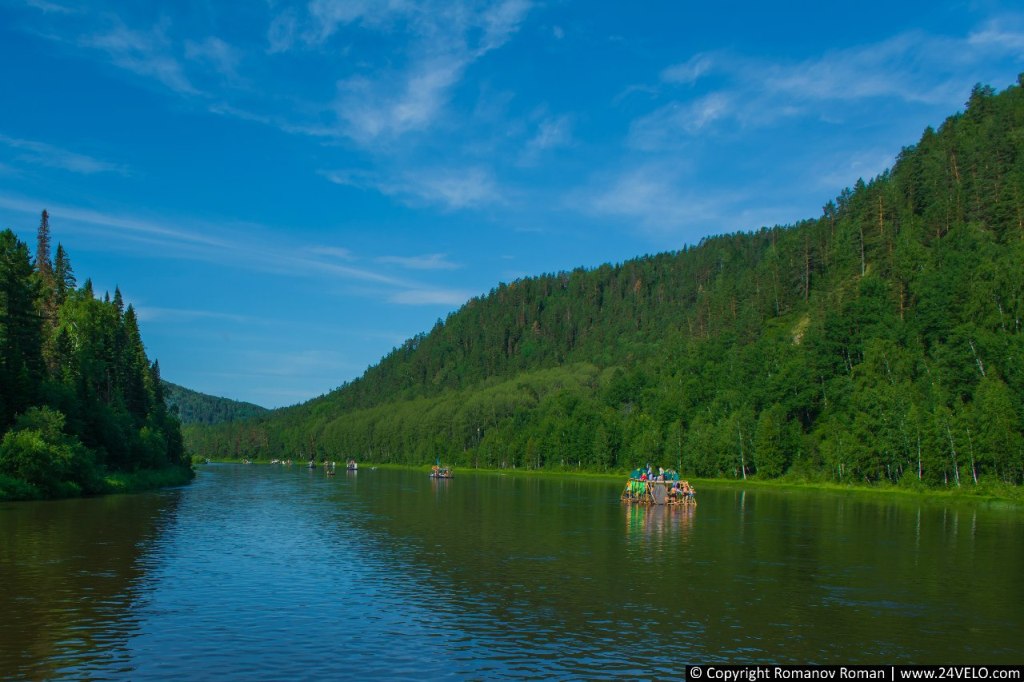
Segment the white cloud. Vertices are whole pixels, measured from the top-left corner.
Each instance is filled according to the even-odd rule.
[[[293,10],[289,8],[273,19],[267,31],[268,52],[272,54],[285,52],[291,49],[296,42],[298,24]]]
[[[820,57],[795,64],[766,64],[754,69],[752,83],[760,81],[763,91],[805,99],[846,101],[880,97],[891,97],[908,101],[936,102],[935,92],[922,81],[932,77],[924,75],[947,71],[951,59],[945,54],[947,50],[959,48],[950,39],[912,31],[877,43],[829,52]],[[927,64],[927,68],[921,69],[922,63]]]
[[[305,35],[306,42],[321,43],[329,39],[341,26],[359,22],[369,27],[379,27],[388,23],[394,18],[413,16],[420,11],[416,3],[403,0],[313,0],[307,5],[311,24]]]
[[[719,216],[719,205],[705,196],[696,196],[683,190],[674,174],[659,166],[646,166],[629,170],[596,188],[585,200],[585,209],[594,214],[632,220],[648,231],[677,231],[687,228],[701,227]]]
[[[572,141],[572,120],[568,115],[558,117],[548,117],[541,121],[534,136],[527,144],[528,150],[539,151],[570,145]]]
[[[384,264],[391,264],[410,269],[421,270],[451,270],[460,268],[461,266],[447,259],[446,254],[436,253],[410,257],[394,256],[385,256],[376,258],[376,262]]]
[[[307,245],[280,242],[270,237],[271,231],[263,226],[248,224],[235,226],[235,232],[223,224],[192,220],[180,220],[187,228],[122,214],[101,213],[90,209],[57,205],[0,195],[0,207],[37,216],[43,207],[48,207],[52,222],[67,221],[64,225],[89,227],[88,232],[100,235],[120,248],[131,249],[138,245],[157,248],[145,248],[148,256],[157,255],[167,258],[184,258],[204,262],[224,263],[224,253],[231,253],[231,266],[246,270],[301,277],[320,276],[380,284],[390,287],[408,287],[412,284],[381,272],[339,264],[336,258],[324,260],[317,254]]]
[[[650,151],[658,151],[679,146],[687,137],[700,133],[717,121],[735,115],[736,105],[733,97],[726,93],[715,92],[686,103],[672,102],[643,117],[637,119],[631,124],[628,141],[633,148]]]
[[[483,19],[484,36],[477,51],[477,56],[481,56],[488,51],[501,47],[513,34],[517,32],[521,23],[531,8],[531,3],[526,0],[506,0],[493,6],[484,12]]]
[[[44,208],[48,208],[52,221],[63,219],[100,228],[105,231],[123,236],[135,235],[160,240],[167,245],[177,245],[183,247],[200,247],[216,249],[223,249],[232,246],[230,242],[203,234],[127,216],[104,213],[85,208],[56,205],[44,201],[29,200],[7,196],[0,196],[0,207],[24,213],[36,215]]]
[[[155,79],[170,89],[180,94],[191,95],[199,94],[186,75],[182,66],[171,52],[169,42],[165,36],[163,26],[158,26],[150,31],[136,31],[117,21],[115,26],[108,31],[94,34],[81,39],[80,45],[104,51],[116,66],[140,75]]]
[[[465,291],[446,289],[411,289],[398,292],[389,298],[392,303],[407,305],[434,305],[461,306],[473,295]]]
[[[661,80],[667,83],[689,85],[694,83],[711,69],[713,65],[713,61],[709,54],[699,53],[683,63],[671,66],[663,70],[660,75]]]
[[[0,134],[0,144],[23,152],[16,158],[36,165],[57,168],[80,174],[90,174],[106,172],[112,172],[124,174],[128,171],[124,166],[112,163],[56,147],[49,144],[36,141],[13,138]]]
[[[876,149],[865,149],[863,150],[844,150],[827,158],[819,158],[814,164],[814,171],[811,175],[815,179],[817,186],[836,194],[843,188],[852,186],[857,178],[868,180],[877,176],[893,165],[894,157],[892,150]]]
[[[390,55],[382,67],[362,69],[362,73],[339,80],[334,108],[342,134],[363,146],[373,147],[410,133],[429,130],[442,115],[456,86],[461,82],[470,66],[489,52],[503,46],[518,29],[532,5],[524,0],[508,0],[481,11],[467,2],[437,6],[393,0],[385,3],[330,0],[315,0],[309,9],[315,25],[315,40],[322,41],[333,35],[339,25],[359,22],[362,28],[404,30],[406,54]],[[396,68],[393,63],[402,61],[406,66]]]
[[[405,190],[410,194],[428,202],[440,202],[450,208],[469,208],[487,204],[502,203],[502,198],[492,175],[489,171],[479,168],[473,168],[462,171],[442,171],[436,174],[432,173],[428,170],[416,173],[410,176],[410,183]]]
[[[468,62],[458,57],[444,56],[428,60],[397,79],[403,84],[396,90],[393,83],[387,83],[382,80],[373,81],[364,77],[355,77],[338,82],[338,97],[334,108],[346,136],[364,145],[371,145],[380,138],[394,138],[410,132],[425,130],[433,123],[446,103],[449,91],[460,80]]]
[[[765,127],[795,116],[829,117],[838,122],[850,115],[852,105],[886,100],[946,107],[962,102],[964,83],[979,80],[976,68],[991,51],[1010,56],[1024,54],[1024,33],[1011,27],[1015,22],[1005,20],[988,24],[966,36],[942,36],[914,30],[878,42],[833,50],[799,61],[772,61],[725,52],[696,54],[684,63],[667,67],[660,74],[661,87],[646,91],[674,98],[632,122],[628,143],[635,149],[654,151],[680,145],[686,138],[738,127]],[[721,79],[715,90],[696,96],[680,96],[671,86],[691,86],[713,70]],[[643,89],[639,85],[626,92]]]
[[[138,319],[143,322],[159,320],[168,321],[185,321],[201,319],[210,319],[223,320],[243,324],[254,324],[264,322],[261,318],[208,310],[159,307],[140,305],[135,307]]]
[[[223,76],[230,78],[237,78],[237,69],[241,59],[241,52],[217,37],[211,36],[201,41],[197,42],[189,40],[185,41],[185,56],[189,59],[210,66]]]
[[[1024,58],[1024,31],[1020,27],[1021,22],[1013,17],[1005,17],[999,20],[991,20],[980,29],[969,34],[968,39],[969,45],[980,50],[1002,52]]]
[[[464,209],[505,202],[491,171],[480,167],[466,168],[424,168],[388,176],[358,171],[327,171],[322,173],[328,180],[336,184],[374,190],[412,204],[439,204],[448,209]]]
[[[589,188],[577,192],[572,198],[574,208],[584,213],[625,224],[648,239],[659,248],[674,249],[688,243],[695,244],[704,236],[736,231],[746,231],[767,225],[788,224],[805,214],[802,208],[784,202],[764,203],[763,198],[769,195],[762,186],[747,191],[713,190],[692,183],[669,167],[658,163],[628,169],[615,176],[592,183]]]
[[[329,246],[315,246],[308,249],[311,253],[330,257],[345,261],[352,261],[357,260],[355,256],[349,249]]]
[[[56,3],[45,0],[25,0],[26,4],[45,13],[68,14],[78,13],[77,9],[72,8]]]
[[[73,232],[76,224],[90,226],[88,232],[102,236],[105,243],[128,249],[141,244],[147,256],[223,264],[225,252],[231,254],[231,266],[239,269],[298,278],[325,277],[347,282],[369,283],[376,286],[365,291],[365,295],[402,305],[460,305],[471,296],[463,291],[435,287],[390,274],[387,268],[359,268],[337,262],[352,259],[349,250],[335,247],[283,242],[271,236],[268,228],[257,225],[238,225],[235,232],[221,224],[186,221],[192,229],[167,225],[129,216],[100,213],[89,209],[49,205],[51,224],[60,224],[63,231]],[[413,257],[384,256],[376,260],[379,265],[395,265],[422,271],[456,269],[458,265],[449,261],[444,254],[429,254]],[[150,319],[178,317],[219,318],[245,323],[243,317],[196,310],[149,307],[139,311]],[[0,208],[37,216],[45,203],[0,195]]]

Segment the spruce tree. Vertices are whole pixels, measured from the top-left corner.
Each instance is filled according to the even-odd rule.
[[[35,264],[38,273],[46,291],[52,290],[54,285],[54,280],[53,265],[50,259],[51,247],[51,239],[48,218],[48,212],[43,209],[37,233],[37,244]]]
[[[70,260],[62,245],[58,242],[54,263],[54,272],[56,300],[58,306],[62,305],[66,300],[69,293],[74,291],[76,287],[76,282]]]

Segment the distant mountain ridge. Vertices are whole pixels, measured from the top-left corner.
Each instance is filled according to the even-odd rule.
[[[821,480],[957,486],[987,481],[1024,482],[1024,128],[1024,77],[1003,92],[976,85],[964,110],[901,151],[893,168],[868,182],[860,180],[824,206],[821,216],[790,225],[711,237],[681,251],[503,283],[400,346],[355,380],[320,398],[241,423],[195,430],[186,436],[189,447],[199,453],[255,457],[339,454],[385,462],[426,463],[439,458],[459,466],[576,468],[623,471],[648,461],[675,466],[692,475],[771,478],[786,474]]]
[[[164,380],[163,384],[165,401],[171,411],[177,414],[182,425],[204,424],[211,425],[253,418],[268,413],[268,409],[255,404],[233,400],[201,393]]]

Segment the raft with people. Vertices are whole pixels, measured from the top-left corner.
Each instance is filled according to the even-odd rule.
[[[696,505],[696,492],[692,485],[686,480],[680,480],[678,473],[671,469],[665,470],[660,468],[656,473],[649,465],[646,469],[637,468],[633,471],[622,492],[621,501],[632,504],[663,505]]]
[[[430,478],[441,479],[449,479],[453,478],[453,473],[451,468],[446,466],[434,465],[430,473]]]

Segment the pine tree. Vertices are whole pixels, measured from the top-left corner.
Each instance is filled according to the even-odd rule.
[[[53,265],[50,259],[51,247],[51,239],[48,218],[48,212],[43,209],[37,233],[37,244],[35,264],[36,268],[44,287],[45,291],[51,291],[54,287],[54,278]]]
[[[48,369],[52,374],[56,369],[53,345],[53,333],[57,324],[58,297],[53,265],[51,261],[51,238],[47,211],[43,209],[37,233],[37,243],[35,259],[35,269],[40,283],[37,302],[41,314],[43,331],[43,346],[42,351]]]
[[[69,257],[61,244],[58,242],[54,263],[54,271],[56,298],[58,306],[63,305],[70,293],[74,291],[77,285]]]

